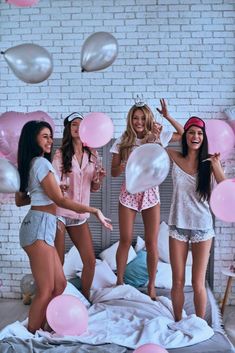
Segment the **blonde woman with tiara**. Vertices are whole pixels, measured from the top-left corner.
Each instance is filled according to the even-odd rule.
[[[148,294],[152,300],[156,300],[155,281],[158,259],[158,251],[157,246],[160,221],[160,199],[158,186],[153,187],[145,191],[134,194],[131,194],[126,190],[125,181],[121,187],[119,199],[119,222],[120,240],[116,255],[117,267],[117,286],[124,283],[124,275],[129,249],[131,245],[133,236],[133,228],[137,212],[141,212],[144,225],[144,233],[147,255],[147,266],[149,278],[148,287]],[[164,99],[160,99],[161,107],[158,111],[176,130],[176,132],[165,131],[162,125],[155,121],[153,113],[147,104],[141,101],[138,95],[135,103],[130,109],[127,116],[127,124],[126,129],[122,135],[114,143],[110,151],[113,155],[112,160],[111,173],[113,177],[117,177],[125,171],[126,163],[131,152],[140,145],[147,143],[157,143],[165,147],[172,141],[179,141],[183,132],[183,127],[170,116]]]

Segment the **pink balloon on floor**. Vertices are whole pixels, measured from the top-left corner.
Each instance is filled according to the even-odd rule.
[[[223,221],[228,222],[235,222],[235,179],[226,179],[217,185],[212,192],[210,200],[210,204],[212,211],[215,215],[218,218]]]
[[[54,298],[49,304],[46,311],[46,315],[48,323],[53,330],[58,334],[62,335],[66,335],[77,336],[83,334],[87,330],[88,324],[88,313],[86,308],[84,304],[75,296],[62,294]]]
[[[222,120],[215,119],[211,119],[211,120],[206,121],[206,132],[208,139],[209,149],[209,153],[212,154],[219,152],[220,152],[221,156],[221,159],[227,159],[227,158],[232,151],[234,147],[235,143],[235,136],[233,131],[231,127],[229,124]]]
[[[15,5],[21,7],[30,7],[38,3],[40,1],[38,0],[7,0],[5,1],[9,4]]]
[[[96,148],[101,147],[105,145],[110,141],[113,136],[114,129],[112,121],[106,114],[99,112],[93,112],[86,115],[84,119],[81,123],[79,127],[79,134],[82,142],[86,145],[92,148]]]
[[[162,347],[156,344],[148,343],[150,344],[145,344],[139,347],[135,350],[134,351],[133,353],[167,353],[169,352]]]
[[[54,131],[54,123],[51,117],[46,113],[42,111],[37,111],[28,113],[24,113],[11,111],[10,112],[6,112],[0,115],[0,149],[3,156],[10,161],[16,165],[17,159],[17,153],[19,137],[21,132],[22,128],[26,122],[33,120],[40,120],[47,121],[51,126]]]

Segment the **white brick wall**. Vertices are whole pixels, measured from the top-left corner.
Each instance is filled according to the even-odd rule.
[[[56,126],[56,137],[61,136],[63,117],[69,112],[77,110],[86,113],[92,111],[104,111],[113,119],[115,126],[116,137],[124,130],[126,113],[133,102],[133,97],[138,93],[143,93],[145,98],[154,109],[160,97],[165,97],[168,101],[172,114],[183,122],[192,114],[197,114],[203,118],[224,118],[223,109],[234,104],[233,78],[234,70],[234,0],[228,0],[122,0],[40,0],[38,5],[30,8],[21,8],[7,5],[3,0],[0,4],[0,26],[1,50],[5,50],[15,45],[26,43],[34,43],[43,46],[54,56],[54,71],[48,80],[36,85],[25,84],[14,76],[1,55],[0,88],[0,113],[12,110],[26,112],[42,110],[53,116]],[[3,285],[0,289],[3,297],[20,297],[19,283],[23,273],[28,272],[28,261],[18,242],[18,228],[26,209],[18,209],[11,203],[0,205],[0,262]],[[111,33],[117,38],[119,45],[119,55],[112,66],[103,71],[92,73],[81,73],[80,64],[80,55],[83,42],[91,34],[98,31],[106,31]],[[226,278],[221,274],[220,267],[228,267],[235,251],[235,224],[225,224],[216,220],[215,279],[215,295],[220,299],[225,288]],[[230,176],[234,176],[235,159],[228,162]],[[235,286],[229,302],[235,304]]]

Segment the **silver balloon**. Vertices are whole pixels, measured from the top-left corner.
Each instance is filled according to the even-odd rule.
[[[101,70],[111,65],[114,61],[118,53],[118,44],[116,38],[107,32],[96,32],[87,38],[84,43],[82,47],[81,56],[81,64],[82,72],[86,71],[88,72]]]
[[[36,286],[34,278],[32,274],[27,274],[22,277],[20,284],[22,294],[26,294],[31,295],[35,294],[36,288]]]
[[[52,58],[48,51],[44,48],[38,45],[34,44],[21,44],[8,49],[4,52],[0,52],[4,55],[4,58],[11,69],[18,78],[23,81],[27,83],[39,83],[45,80],[49,77],[52,72],[53,66]]]
[[[145,144],[135,149],[130,155],[126,167],[126,185],[127,191],[133,194],[144,191],[154,186],[160,185],[164,181],[168,174],[170,169],[170,160],[168,155],[164,148],[157,144]]]
[[[19,173],[17,169],[12,163],[7,160],[3,158],[0,158],[0,193],[13,193],[19,191],[20,183],[20,178]]]

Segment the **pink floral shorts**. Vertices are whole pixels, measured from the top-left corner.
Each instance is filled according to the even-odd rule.
[[[140,212],[145,209],[151,208],[152,207],[159,203],[160,203],[160,198],[158,185],[145,191],[134,194],[129,193],[126,189],[125,183],[123,184],[122,185],[121,190],[119,198],[120,203],[126,207],[137,211]]]

